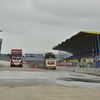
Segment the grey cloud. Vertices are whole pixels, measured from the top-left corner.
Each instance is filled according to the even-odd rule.
[[[64,41],[68,38],[69,38],[73,35],[82,30],[89,31],[98,31],[99,33],[100,29],[99,27],[100,25],[100,13],[99,15],[100,9],[100,5],[99,7],[100,1],[98,0],[51,0],[0,0],[0,27],[3,31],[1,35],[1,36],[3,39],[3,48],[2,52],[9,52],[11,48],[21,48],[25,51],[23,52],[32,52],[41,51],[45,52],[53,49],[52,48],[52,47],[63,41]]]
[[[92,0],[52,0],[48,1],[46,0],[42,0],[38,2],[37,0],[32,1],[35,3],[35,7],[36,7],[38,11],[48,12],[54,15],[65,17],[73,17],[71,18],[75,17],[73,18],[77,17],[75,18],[79,17],[77,18],[82,17],[97,17],[99,16],[95,16],[95,13],[99,15],[100,17],[99,10],[100,12],[100,8],[99,4],[100,2],[99,0],[93,1],[95,0],[90,1]]]

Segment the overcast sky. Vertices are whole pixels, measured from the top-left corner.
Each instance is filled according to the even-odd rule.
[[[93,31],[100,32],[100,0],[0,0],[0,29],[4,31],[2,32],[0,32],[0,36],[3,40],[1,53],[10,53],[12,48],[13,49],[16,48],[23,49],[23,53],[27,53],[44,52],[51,51],[53,46],[57,45],[63,41],[64,41],[74,35],[83,30],[84,31]]]

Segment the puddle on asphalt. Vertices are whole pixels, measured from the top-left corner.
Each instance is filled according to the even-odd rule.
[[[72,81],[85,82],[96,83],[100,83],[100,80],[96,80],[88,79],[74,78],[70,78],[66,77],[68,78],[59,78],[58,80],[68,81]]]
[[[69,74],[71,76],[81,77],[85,77],[82,75],[81,75]]]

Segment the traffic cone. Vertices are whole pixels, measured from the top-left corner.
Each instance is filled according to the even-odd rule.
[[[64,66],[67,67],[67,65]]]
[[[36,66],[36,64],[34,69],[36,70],[37,69]]]

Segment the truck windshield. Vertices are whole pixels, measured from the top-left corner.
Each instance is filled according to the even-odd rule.
[[[19,58],[17,59],[22,58],[22,55],[20,54],[16,55],[14,54],[13,53],[12,58]]]
[[[48,58],[55,58],[55,55],[49,54],[45,54],[45,59]]]

